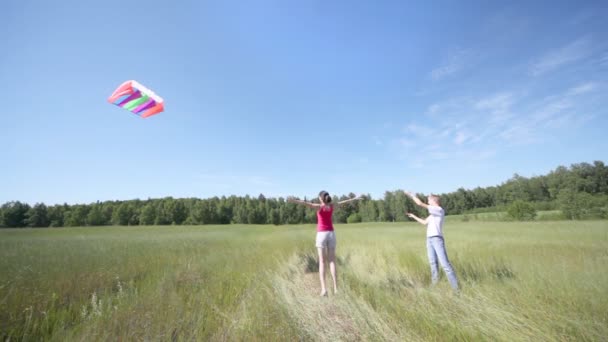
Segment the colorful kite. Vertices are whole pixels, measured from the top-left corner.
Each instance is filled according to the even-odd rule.
[[[143,118],[146,118],[164,111],[164,103],[163,99],[150,90],[134,80],[130,80],[123,83],[116,89],[108,99],[109,102],[130,111],[135,114]]]

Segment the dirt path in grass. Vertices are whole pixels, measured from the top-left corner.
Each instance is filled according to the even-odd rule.
[[[287,310],[292,320],[296,322],[300,330],[309,338],[316,341],[359,341],[366,340],[401,341],[403,336],[399,337],[391,330],[378,313],[374,311],[368,303],[350,293],[348,289],[339,287],[339,294],[328,293],[328,296],[321,297],[318,271],[314,265],[315,260],[312,256],[299,254],[292,256],[275,276],[273,284],[276,297]],[[330,274],[327,274],[327,281],[331,282]]]

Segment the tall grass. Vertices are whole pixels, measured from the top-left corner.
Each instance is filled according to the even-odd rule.
[[[0,231],[0,338],[6,340],[374,340],[382,341],[475,340],[507,341],[530,340],[603,340],[608,334],[608,275],[604,270],[608,260],[608,221],[504,223],[450,221],[445,228],[448,253],[461,283],[462,291],[458,296],[451,291],[446,279],[431,288],[425,248],[424,228],[416,224],[355,224],[337,226],[339,294],[320,298],[313,226],[238,226],[30,229]]]

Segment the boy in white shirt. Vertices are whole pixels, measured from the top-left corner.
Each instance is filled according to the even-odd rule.
[[[424,203],[411,192],[405,192],[416,204],[427,209],[430,215],[426,219],[422,219],[411,213],[406,214],[422,224],[427,226],[427,249],[428,257],[431,269],[432,279],[432,283],[436,284],[439,278],[438,267],[438,260],[444,270],[451,285],[454,290],[458,291],[458,283],[457,278],[452,266],[449,262],[442,231],[445,214],[444,210],[440,205],[440,200],[439,196],[433,195],[428,196],[428,204]]]

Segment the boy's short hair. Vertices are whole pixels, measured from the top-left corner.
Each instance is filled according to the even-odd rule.
[[[441,204],[441,200],[439,196],[438,195],[430,194],[429,197],[433,199],[433,200],[437,202],[438,206],[439,205]]]

